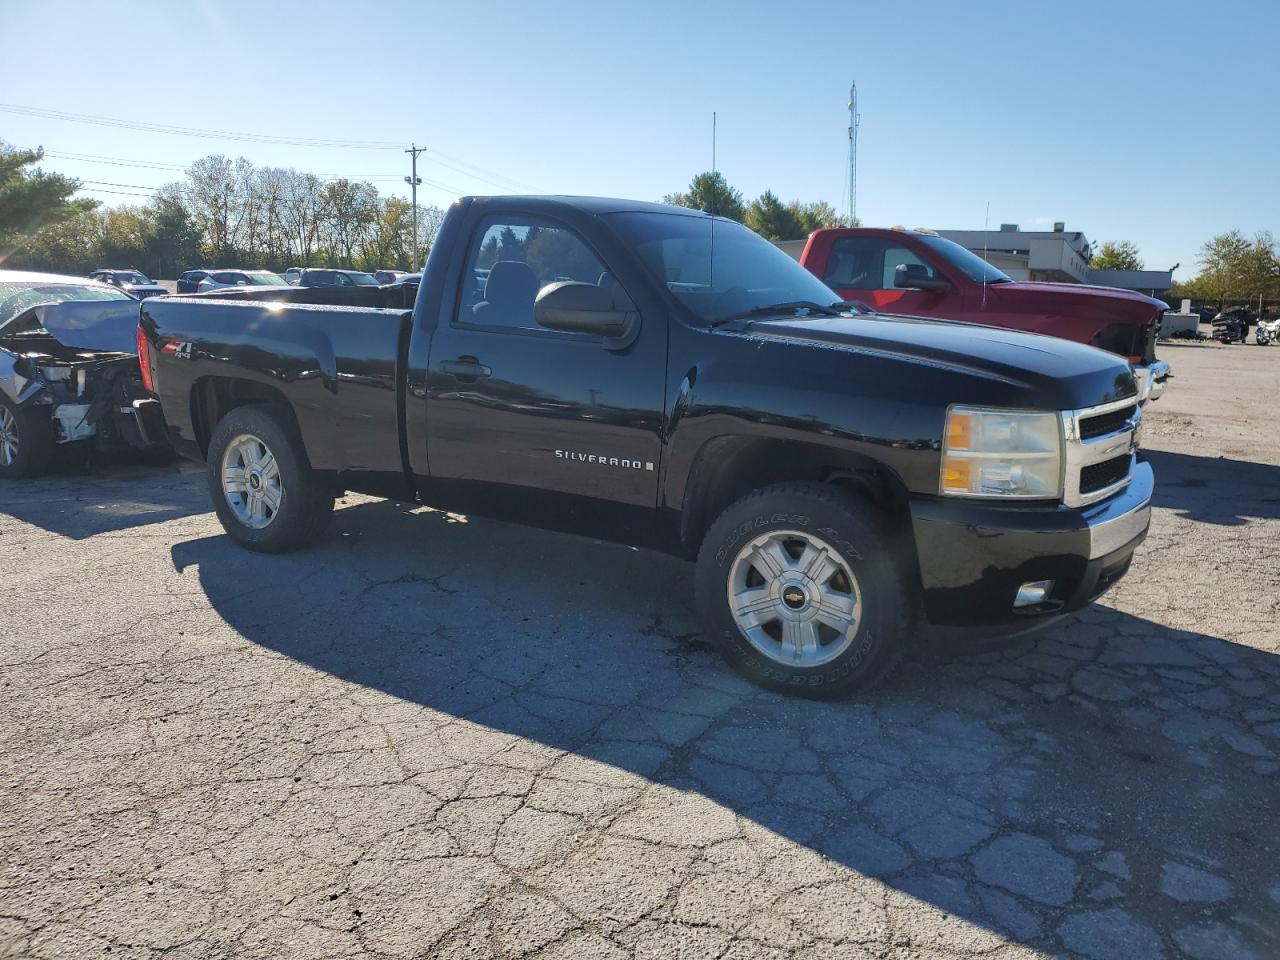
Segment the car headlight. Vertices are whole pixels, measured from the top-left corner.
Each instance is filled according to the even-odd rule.
[[[1017,411],[954,405],[948,408],[944,435],[940,479],[940,494],[953,496],[1034,499],[1058,499],[1062,486],[1062,430],[1060,416],[1055,412]]]

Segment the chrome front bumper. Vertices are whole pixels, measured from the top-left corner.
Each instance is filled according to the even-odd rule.
[[[1094,560],[1112,554],[1146,535],[1150,523],[1154,478],[1151,466],[1144,461],[1133,464],[1127,487],[1113,498],[1084,511],[1089,535],[1089,559]]]
[[[1139,402],[1144,403],[1149,400],[1158,399],[1164,391],[1167,381],[1171,376],[1171,368],[1168,362],[1157,360],[1148,365],[1139,365],[1134,367],[1134,371],[1139,383]]]

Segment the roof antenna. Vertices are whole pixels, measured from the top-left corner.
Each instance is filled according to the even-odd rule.
[[[986,212],[984,218],[983,259],[987,262],[990,201],[988,200],[986,204]],[[983,273],[982,296],[980,309],[985,311],[987,303],[987,281],[988,273],[984,267]]]
[[[709,263],[709,274],[708,293],[714,293],[714,227],[715,219],[718,214],[718,180],[716,168],[716,129],[717,115],[713,110],[712,150],[711,217]]]

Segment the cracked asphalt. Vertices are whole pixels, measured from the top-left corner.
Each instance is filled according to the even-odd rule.
[[[322,546],[296,555],[263,558],[232,547],[210,513],[202,475],[189,466],[120,464],[0,488],[0,954],[24,957],[839,958],[1273,958],[1280,955],[1280,446],[1272,410],[1280,350],[1209,345],[1162,348],[1178,379],[1148,414],[1145,438],[1159,481],[1152,531],[1129,576],[1097,605],[1035,636],[973,652],[973,641],[941,636],[887,689],[838,703],[805,703],[758,690],[727,672],[700,637],[685,563],[639,551],[349,495]]]

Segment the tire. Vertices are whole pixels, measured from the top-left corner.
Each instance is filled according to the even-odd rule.
[[[913,643],[909,581],[879,515],[868,504],[826,484],[791,481],[754,491],[727,508],[712,525],[700,547],[695,574],[698,605],[711,638],[730,665],[761,686],[807,697],[824,698],[870,689],[887,679],[902,662]],[[731,593],[753,609],[743,616],[736,616],[730,602]]]
[[[0,479],[23,479],[36,476],[48,470],[55,448],[55,444],[49,406],[37,404],[15,405],[6,397],[0,394]]]
[[[318,482],[308,462],[300,435],[287,408],[278,405],[254,404],[234,408],[219,421],[211,436],[207,458],[207,475],[211,499],[219,519],[227,533],[240,544],[254,551],[273,553],[294,550],[317,540],[323,534],[334,508],[334,491]]]

